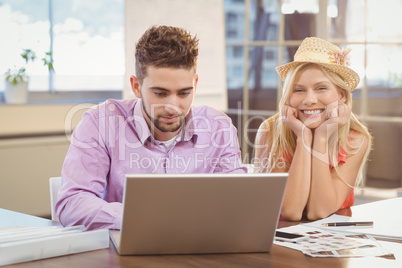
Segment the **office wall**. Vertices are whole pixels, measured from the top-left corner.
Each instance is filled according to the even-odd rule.
[[[2,166],[0,170],[0,177],[2,178],[0,182],[0,207],[11,210],[41,216],[50,216],[49,178],[53,176],[60,176],[61,166],[69,145],[65,136],[51,136],[53,137],[21,138],[5,140],[0,141],[0,162]]]
[[[83,113],[93,104],[62,104],[58,105],[4,105],[0,106],[0,186],[0,208],[7,209],[39,216],[50,216],[49,177],[60,176],[62,164],[69,145],[69,136],[65,136],[65,128],[74,128],[81,118]]]

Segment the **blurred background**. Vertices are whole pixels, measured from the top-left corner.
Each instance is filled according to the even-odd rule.
[[[0,83],[0,207],[39,216],[50,216],[48,178],[60,175],[61,167],[69,145],[69,134],[89,107],[108,98],[132,98],[127,79],[133,73],[134,43],[145,29],[154,24],[169,24],[189,29],[200,37],[200,88],[197,92],[196,104],[208,104],[228,113],[237,129],[244,164],[252,161],[254,140],[257,128],[266,118],[277,112],[277,104],[281,94],[282,84],[275,71],[276,66],[292,61],[295,51],[305,37],[314,36],[326,39],[339,46],[351,48],[351,67],[360,75],[361,81],[357,89],[353,91],[353,110],[374,136],[373,150],[364,172],[364,180],[357,192],[361,199],[378,199],[396,196],[402,185],[402,23],[402,0],[215,0],[195,1],[173,0],[35,0],[0,0],[0,76],[12,68],[25,67],[29,80],[27,97],[23,103],[14,104],[6,100],[5,83]],[[36,54],[36,60],[26,63],[21,56],[23,49],[32,49]],[[55,72],[48,70],[41,59],[45,56],[50,51],[50,58]]]

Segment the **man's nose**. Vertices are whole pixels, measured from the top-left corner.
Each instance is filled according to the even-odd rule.
[[[167,103],[165,103],[164,108],[167,113],[171,115],[176,115],[180,113],[178,98],[174,97],[170,97]]]

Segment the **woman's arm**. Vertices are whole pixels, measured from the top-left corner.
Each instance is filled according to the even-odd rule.
[[[307,205],[307,216],[309,220],[314,220],[326,217],[338,210],[342,205],[351,189],[347,184],[351,185],[355,185],[356,179],[368,147],[368,139],[364,136],[359,134],[351,141],[353,146],[362,146],[356,154],[348,156],[345,163],[339,165],[338,169],[340,173],[338,174],[335,168],[330,169],[330,165],[328,157],[328,137],[341,127],[346,124],[351,112],[351,108],[340,102],[339,107],[335,113],[315,130],[312,150],[311,171],[311,186],[309,199]]]
[[[285,218],[289,220],[298,221],[302,218],[304,209],[305,209],[308,199],[310,191],[311,163],[311,156],[309,152],[310,143],[305,141],[303,142],[301,138],[297,138],[297,143],[292,161],[290,167],[288,171],[289,175],[284,197],[281,214]]]
[[[281,214],[287,219],[297,221],[301,219],[308,200],[310,190],[311,170],[311,157],[310,153],[312,140],[312,135],[311,130],[304,125],[297,117],[297,110],[289,106],[285,105],[282,110],[282,119],[284,124],[293,131],[296,136],[296,146],[292,160],[289,168],[286,170],[280,167],[274,167],[272,172],[288,172],[289,175],[284,197]],[[272,135],[276,135],[274,132]]]
[[[299,221],[301,219],[309,197],[311,176],[311,157],[310,153],[312,140],[312,131],[302,123],[297,117],[297,110],[289,106],[285,105],[282,110],[283,119],[283,123],[289,127],[297,137],[296,146],[291,164],[288,171],[289,175],[281,212],[283,217],[289,220]]]
[[[361,134],[360,137],[354,141],[360,143],[361,147],[357,153],[346,158],[346,162],[338,166],[339,174],[338,174],[334,167],[329,171],[328,164],[318,158],[313,156],[312,161],[312,175],[311,190],[309,200],[307,207],[307,215],[308,219],[313,220],[324,218],[337,211],[341,207],[345,200],[351,189],[345,182],[353,186],[355,184],[359,170],[367,150],[368,150],[368,139]],[[323,146],[322,143],[315,139],[314,144],[315,150],[319,146]]]

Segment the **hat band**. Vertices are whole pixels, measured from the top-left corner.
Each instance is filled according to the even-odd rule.
[[[303,62],[309,61],[313,62],[317,62],[329,64],[331,63],[329,58],[328,54],[316,53],[318,52],[310,51],[304,51],[303,53],[299,53],[296,55],[295,56],[294,61]]]

